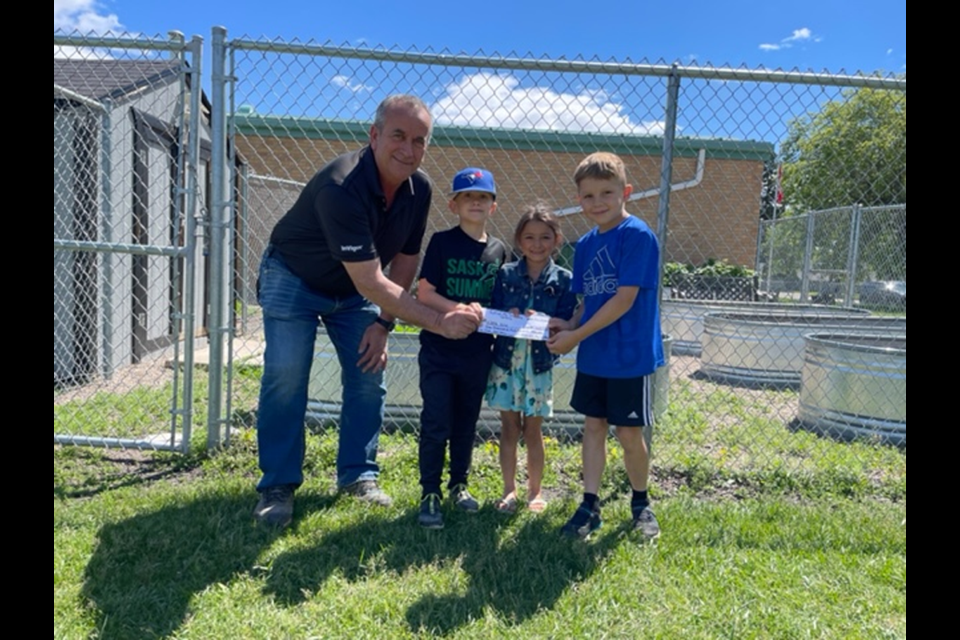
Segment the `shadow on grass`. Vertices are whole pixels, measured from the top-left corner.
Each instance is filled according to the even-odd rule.
[[[54,497],[62,499],[90,497],[115,489],[153,482],[176,475],[185,476],[190,474],[192,460],[179,455],[159,455],[154,452],[145,452],[134,450],[90,449],[75,447],[65,447],[54,451]]]
[[[295,607],[316,591],[334,574],[350,581],[365,580],[373,573],[394,572],[402,576],[407,570],[457,562],[469,579],[465,593],[425,595],[407,609],[406,618],[411,630],[445,635],[484,615],[485,609],[492,608],[510,624],[521,623],[541,610],[552,607],[569,586],[588,577],[612,550],[622,534],[611,528],[587,542],[563,539],[559,534],[556,523],[545,517],[529,518],[515,530],[504,528],[505,519],[486,507],[477,515],[449,514],[445,531],[425,531],[417,525],[415,511],[389,521],[373,519],[322,535],[314,546],[282,555],[275,560],[266,587],[279,603]],[[447,591],[448,577],[438,576],[438,590]]]
[[[266,567],[260,567],[262,555],[284,532],[254,524],[250,512],[253,502],[251,495],[210,495],[105,525],[99,530],[97,545],[86,567],[82,592],[86,607],[94,610],[100,638],[157,638],[175,634],[185,621],[192,598],[214,584],[228,584],[238,576],[256,575],[267,581],[264,589],[280,606],[297,607],[335,575],[355,583],[390,573],[402,576],[410,569],[443,567],[455,563],[468,578],[464,590],[449,585],[463,582],[448,574],[438,577],[437,592],[424,595],[408,607],[405,616],[411,631],[449,634],[492,609],[509,624],[519,624],[541,610],[551,608],[571,585],[587,578],[613,549],[623,534],[612,527],[604,529],[589,542],[562,539],[557,532],[558,523],[546,516],[510,521],[486,507],[477,515],[449,514],[446,531],[425,531],[417,525],[415,510],[392,519],[378,518],[372,510],[362,521],[327,530],[334,516],[311,517],[332,507],[339,499],[333,495],[299,493],[293,533],[318,521],[314,545],[281,554]]]
[[[227,583],[235,576],[253,571],[260,554],[282,533],[278,530],[255,525],[250,515],[254,500],[249,492],[239,496],[218,496],[203,497],[186,504],[164,508],[103,526],[98,533],[98,544],[85,570],[82,594],[95,609],[101,638],[142,638],[165,637],[176,631],[184,621],[191,598],[212,584]],[[313,512],[328,508],[336,497],[303,495],[298,501],[298,510]]]

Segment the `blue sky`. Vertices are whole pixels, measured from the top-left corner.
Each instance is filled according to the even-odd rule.
[[[679,61],[688,63],[809,70],[906,72],[906,0],[806,0],[802,2],[689,0],[675,3],[614,0],[593,3],[582,0],[525,1],[488,0],[482,3],[455,3],[427,0],[408,3],[376,0],[161,0],[55,0],[55,28],[105,31],[110,30],[155,35],[174,29],[209,39],[211,25],[225,25],[230,37],[297,39],[357,45],[507,54],[511,53],[640,61]]]
[[[396,0],[279,0],[252,2],[245,0],[55,0],[55,30],[164,36],[171,28],[209,40],[212,25],[226,26],[229,38],[300,40],[340,45],[473,54],[653,62],[812,71],[906,73],[906,0],[809,0],[789,3],[772,1],[653,3],[619,0],[591,3],[586,0],[523,1],[490,0],[475,4],[417,0],[415,12]],[[259,113],[369,120],[378,101],[389,92],[414,92],[429,102],[437,124],[652,135],[663,132],[663,79],[512,72],[459,68],[420,70],[365,61],[281,61],[248,52],[237,55],[237,102]],[[782,142],[791,119],[819,109],[823,102],[838,97],[840,89],[731,83],[686,80],[678,125],[679,135]],[[586,6],[604,8],[602,12],[584,10]]]

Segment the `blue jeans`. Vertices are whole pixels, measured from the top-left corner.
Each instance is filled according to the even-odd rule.
[[[261,490],[282,485],[299,486],[303,481],[302,467],[305,449],[305,419],[309,377],[320,318],[336,351],[341,367],[342,403],[337,469],[337,484],[342,487],[360,480],[377,478],[379,470],[376,461],[379,434],[383,419],[386,393],[382,372],[365,373],[357,366],[359,345],[365,331],[379,314],[379,308],[358,294],[341,298],[322,295],[313,290],[289,270],[275,249],[268,246],[260,266],[258,296],[263,313],[266,345],[257,424],[260,468],[263,474],[257,488]]]

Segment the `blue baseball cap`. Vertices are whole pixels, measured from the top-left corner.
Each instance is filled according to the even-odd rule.
[[[484,169],[469,167],[458,172],[453,178],[451,194],[453,196],[465,192],[482,192],[489,193],[496,197],[496,187],[492,173]]]

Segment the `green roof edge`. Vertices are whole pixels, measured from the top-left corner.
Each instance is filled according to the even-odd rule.
[[[611,151],[619,154],[659,156],[662,150],[662,137],[617,134],[560,132],[544,130],[480,128],[443,125],[434,127],[430,145],[444,147],[473,147],[557,152],[588,153],[599,150]],[[357,121],[322,119],[281,116],[233,114],[233,127],[238,134],[305,139],[345,139],[366,142],[370,124]],[[770,142],[708,138],[692,138],[676,137],[674,145],[674,156],[695,157],[700,149],[705,149],[709,158],[765,161],[774,157],[774,145]]]

